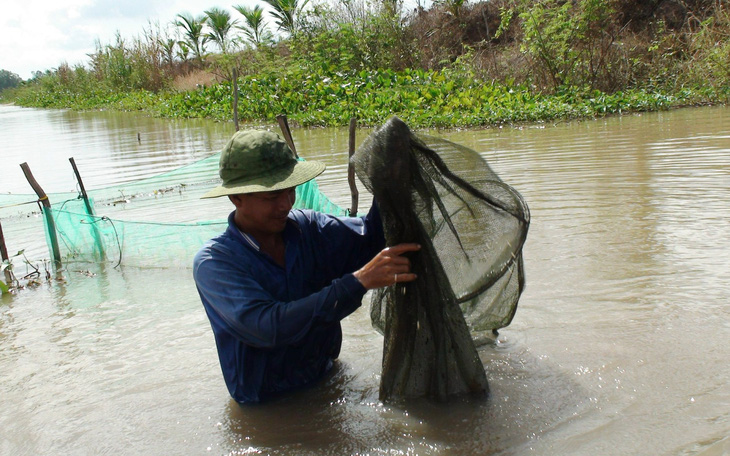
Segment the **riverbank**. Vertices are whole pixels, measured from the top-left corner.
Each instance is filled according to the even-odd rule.
[[[200,118],[228,121],[233,119],[236,100],[238,120],[249,123],[270,122],[283,113],[297,126],[344,126],[355,116],[362,125],[376,126],[396,114],[413,127],[464,128],[527,122],[541,122],[721,103],[730,101],[729,43],[730,11],[722,1],[660,2],[647,10],[645,3],[628,0],[571,2],[519,0],[495,0],[479,3],[442,2],[410,12],[383,7],[364,10],[356,15],[343,15],[336,2],[305,12],[299,9],[290,27],[276,40],[246,41],[246,35],[234,35],[234,18],[223,10],[215,22],[210,11],[197,19],[179,14],[177,33],[189,31],[191,20],[199,33],[176,42],[164,31],[150,27],[141,38],[101,45],[92,56],[90,68],[62,65],[0,96],[21,106],[86,110],[139,111],[151,116],[169,118]],[[173,49],[199,49],[174,58]],[[205,44],[218,46],[218,53],[204,52]]]
[[[685,106],[727,103],[730,98],[730,88],[685,88],[673,93],[635,89],[608,93],[598,90],[566,88],[554,94],[541,93],[526,86],[481,81],[474,77],[447,70],[439,71],[407,70],[402,71],[381,70],[340,73],[324,72],[313,76],[294,71],[284,74],[253,75],[240,78],[238,85],[238,118],[244,122],[273,122],[278,114],[286,114],[293,124],[307,127],[330,126],[345,126],[353,116],[363,125],[377,126],[393,115],[397,115],[410,125],[419,128],[439,127],[444,128],[477,127],[526,122],[544,122],[580,118],[591,118],[620,113],[663,110]],[[151,116],[167,118],[202,118],[224,121],[232,120],[234,96],[231,83],[224,82],[188,91],[161,91],[156,93],[142,90],[129,92],[99,91],[81,94],[55,87],[24,91],[14,102],[22,106],[87,110],[141,111]]]

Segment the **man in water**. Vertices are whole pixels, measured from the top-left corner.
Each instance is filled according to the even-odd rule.
[[[213,329],[224,379],[232,397],[239,403],[255,403],[313,384],[330,370],[340,351],[342,340],[340,321],[358,308],[367,290],[415,280],[409,260],[402,254],[420,249],[417,244],[402,244],[384,249],[383,229],[376,204],[365,217],[336,217],[308,210],[292,210],[296,195],[295,188],[322,173],[326,165],[313,161],[298,161],[285,142],[270,131],[241,131],[236,133],[222,151],[219,170],[222,184],[204,195],[203,198],[228,197],[236,208],[229,216],[227,230],[205,244],[195,257],[193,272],[197,288]]]

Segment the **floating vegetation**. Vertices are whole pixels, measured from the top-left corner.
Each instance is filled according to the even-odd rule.
[[[547,122],[561,119],[586,118],[637,111],[653,111],[701,103],[726,101],[729,93],[710,88],[698,89],[687,88],[674,93],[636,89],[611,93],[576,87],[565,87],[553,95],[536,92],[528,86],[494,82],[486,83],[473,77],[448,70],[367,70],[343,72],[322,71],[314,74],[294,69],[284,73],[245,76],[238,79],[238,118],[245,122],[274,121],[277,115],[285,113],[292,122],[302,126],[344,126],[355,116],[361,125],[378,125],[395,114],[414,127],[474,127],[527,122]],[[30,92],[16,102],[30,106],[134,110],[170,118],[207,118],[224,121],[232,117],[233,94],[230,82],[188,91],[108,93],[106,97],[96,95],[86,98],[65,90],[44,92]]]

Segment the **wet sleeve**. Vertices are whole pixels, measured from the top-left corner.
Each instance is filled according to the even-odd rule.
[[[224,262],[203,255],[196,262],[194,269],[195,282],[202,301],[211,320],[248,345],[263,348],[271,348],[297,343],[305,337],[313,325],[338,322],[359,307],[366,290],[352,274],[347,274],[317,292],[298,300],[286,302],[276,300],[253,279],[244,272],[232,268]]]

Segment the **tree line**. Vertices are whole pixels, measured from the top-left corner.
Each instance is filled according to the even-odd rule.
[[[446,78],[466,92],[473,86],[502,87],[505,92],[555,96],[562,103],[581,105],[586,100],[618,99],[608,105],[621,106],[622,93],[630,91],[670,95],[692,92],[691,102],[715,102],[725,100],[730,83],[730,6],[726,0],[441,0],[407,9],[401,0],[262,0],[263,7],[232,6],[231,10],[214,7],[199,14],[180,13],[166,26],[148,24],[137,38],[117,36],[113,44],[98,43],[88,65],[62,65],[43,74],[17,92],[16,102],[46,106],[87,107],[96,103],[122,104],[129,109],[147,109],[152,99],[144,93],[183,92],[190,108],[182,107],[185,115],[193,115],[192,91],[218,84],[229,84],[234,74],[239,75],[242,94],[251,93],[266,80],[272,108],[283,103],[277,97],[308,94],[301,106],[322,110],[345,100],[336,98],[356,86],[393,76],[394,86],[384,87],[379,99],[392,106],[411,98],[413,73],[432,75],[418,81],[422,84]],[[423,101],[445,97],[443,107],[456,101],[436,85],[424,90]],[[119,102],[122,93],[136,93],[134,102]],[[296,95],[283,92],[281,87],[298,87]],[[342,81],[343,88],[329,87],[328,81]],[[209,93],[229,93],[227,88]]]

